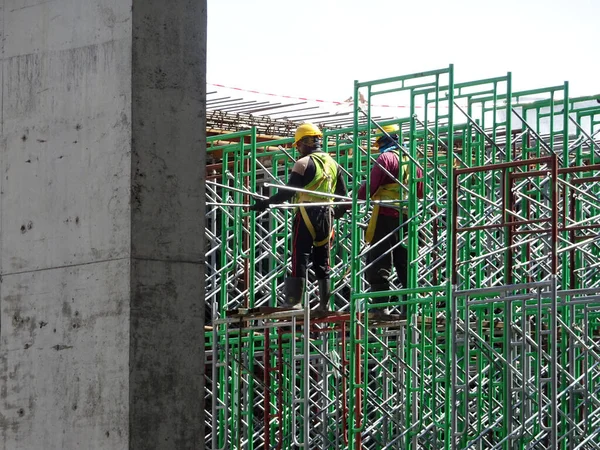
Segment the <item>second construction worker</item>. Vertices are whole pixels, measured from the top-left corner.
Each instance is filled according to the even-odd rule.
[[[387,291],[390,287],[389,283],[392,267],[396,268],[396,273],[401,286],[407,288],[408,268],[408,253],[405,245],[400,244],[400,237],[399,226],[409,220],[405,213],[401,214],[402,207],[387,207],[375,204],[366,232],[365,239],[371,247],[367,254],[367,268],[365,272],[366,280],[370,285],[371,291]],[[407,193],[409,177],[409,158],[400,155],[398,140],[399,125],[389,125],[382,128],[386,134],[382,133],[375,143],[379,150],[380,154],[371,170],[369,190],[369,197],[373,200],[381,200],[385,201],[404,200],[408,198]],[[366,186],[363,182],[358,193],[358,199],[366,200]],[[417,194],[418,198],[423,198],[423,187],[421,181],[417,185]],[[379,297],[374,299],[374,303],[384,303],[389,301],[389,297]],[[374,315],[386,315],[388,311],[377,309]],[[417,178],[422,178],[422,170],[417,167]],[[405,307],[400,307],[401,316],[406,314]],[[408,227],[404,224],[403,233],[406,237]]]
[[[327,153],[322,151],[321,143],[322,133],[318,127],[310,123],[305,123],[296,128],[294,144],[301,156],[294,164],[287,186],[311,191],[311,193],[280,189],[278,193],[265,200],[258,200],[249,210],[262,212],[272,204],[278,204],[296,197],[296,204],[319,203],[319,206],[299,206],[295,212],[292,228],[292,257],[291,276],[285,279],[284,284],[285,307],[300,308],[306,286],[307,265],[311,256],[315,274],[318,281],[319,295],[319,310],[327,311],[330,294],[330,242],[333,232],[333,219],[341,217],[347,208],[340,205],[334,208],[332,197],[319,194],[333,194],[346,197],[347,188],[342,176],[342,172],[335,160]]]

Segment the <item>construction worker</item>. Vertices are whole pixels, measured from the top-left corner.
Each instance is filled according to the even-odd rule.
[[[408,266],[408,254],[406,246],[399,244],[400,240],[399,226],[408,220],[406,213],[400,214],[400,209],[398,203],[395,208],[376,204],[373,209],[372,215],[368,225],[365,237],[366,241],[371,244],[371,248],[367,253],[367,268],[365,272],[366,280],[370,285],[371,291],[389,291],[389,279],[391,275],[392,265],[396,270],[398,279],[403,288],[407,288]],[[369,197],[373,200],[406,200],[409,177],[409,157],[400,155],[398,140],[399,125],[389,125],[382,128],[387,134],[379,133],[375,145],[379,150],[380,154],[372,168],[370,176]],[[362,183],[358,193],[358,199],[366,200],[366,184]],[[375,309],[375,316],[385,316],[390,312],[386,309]],[[379,297],[373,300],[375,304],[389,302],[389,297]],[[417,186],[418,197],[422,199],[423,193],[422,181]],[[404,224],[403,229],[404,236],[408,235],[408,227]],[[422,177],[421,169],[417,167],[417,179]],[[406,315],[406,307],[401,307],[400,311],[401,315]],[[396,180],[400,181],[404,186],[400,186]]]
[[[287,186],[308,190],[315,193],[297,192],[281,189],[276,194],[265,200],[257,200],[250,210],[259,212],[263,211],[271,204],[277,204],[289,201],[296,195],[296,202],[301,204],[312,203],[330,203],[330,205],[312,206],[299,206],[295,212],[292,230],[292,259],[291,276],[286,278],[284,282],[285,307],[301,308],[306,284],[307,265],[311,255],[315,274],[318,281],[319,297],[319,310],[327,311],[330,294],[330,243],[333,233],[333,218],[340,218],[348,208],[340,205],[333,207],[333,198],[318,193],[332,194],[347,196],[347,188],[338,165],[328,153],[322,151],[321,145],[322,131],[312,123],[305,123],[296,128],[294,144],[301,156],[294,164]]]

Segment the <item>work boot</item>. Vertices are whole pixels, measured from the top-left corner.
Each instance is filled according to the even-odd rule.
[[[374,308],[369,310],[371,311],[370,318],[377,320],[389,319],[389,308],[380,308],[374,309]],[[377,284],[371,284],[370,292],[386,291],[389,290],[389,283],[376,283]],[[389,301],[389,296],[373,298],[372,297],[371,304],[386,303]]]
[[[319,301],[319,306],[317,307],[317,311],[324,312],[329,312],[330,286],[330,279],[318,279]]]
[[[406,319],[407,317],[407,305],[404,303],[397,305],[397,311],[401,319]],[[402,295],[398,297],[394,296],[393,296],[391,300],[393,302],[405,302],[406,300],[406,295]]]
[[[405,304],[401,304],[398,309],[399,314],[402,319],[406,319],[407,317],[407,310],[408,308],[406,304],[404,303]],[[402,301],[406,301],[406,295],[404,295],[400,297],[401,302]]]
[[[291,277],[284,280],[284,296],[285,298],[282,307],[286,308],[301,309],[304,293],[306,281],[304,278]]]

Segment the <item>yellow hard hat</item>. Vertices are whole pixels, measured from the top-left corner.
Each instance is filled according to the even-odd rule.
[[[397,134],[400,130],[400,128],[398,124],[389,124],[391,125],[386,125],[382,127],[381,127],[386,133],[391,134]],[[380,136],[384,135],[381,130],[378,127],[375,131],[375,136]]]
[[[318,127],[311,123],[308,122],[301,125],[296,129],[295,134],[295,140],[293,146],[296,146],[299,141],[303,138],[307,136],[315,136],[322,137],[322,132]]]

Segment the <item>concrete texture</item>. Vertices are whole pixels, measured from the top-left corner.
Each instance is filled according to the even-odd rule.
[[[2,351],[0,359],[1,434],[0,449],[73,449],[84,448],[121,449],[128,448],[128,415],[129,367],[127,343],[130,329],[128,313],[129,295],[129,282],[123,273],[129,273],[129,260],[123,259],[118,261],[26,272],[20,274],[4,276],[2,286]]]
[[[0,449],[203,449],[203,267],[206,2],[179,0],[0,0],[1,92],[0,149]]]
[[[131,448],[157,448],[182,449],[203,448],[203,347],[204,283],[203,260],[204,254],[205,92],[206,30],[204,1],[134,0],[133,10],[132,128],[133,132],[132,155],[131,241],[132,271],[130,382],[131,412]]]

